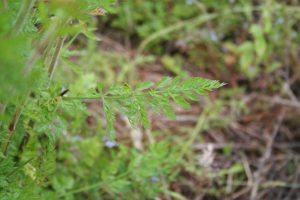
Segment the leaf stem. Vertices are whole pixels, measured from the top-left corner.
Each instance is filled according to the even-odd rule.
[[[61,50],[63,46],[65,38],[64,37],[60,37],[57,42],[53,56],[48,69],[48,73],[50,80],[51,81],[53,77],[54,72],[56,68],[58,60],[59,60]]]
[[[150,92],[140,93],[134,93],[134,92],[122,95],[108,96],[107,94],[102,96],[81,97],[63,97],[63,100],[101,100],[102,98],[107,99],[115,100],[127,98],[134,97],[146,96],[151,95],[149,96],[156,95],[163,95],[167,93],[179,93],[191,91],[191,89],[175,90],[177,89],[171,89],[167,90],[151,90]],[[203,90],[208,91],[210,90],[207,90],[203,88]]]

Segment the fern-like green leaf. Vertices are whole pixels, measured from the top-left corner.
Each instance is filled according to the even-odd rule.
[[[197,77],[193,77],[185,80],[180,77],[171,78],[169,77],[163,77],[156,85],[150,81],[146,81],[138,84],[133,91],[129,85],[117,85],[113,86],[101,97],[104,101],[103,104],[107,122],[107,128],[109,133],[113,133],[114,116],[116,112],[120,112],[127,117],[132,125],[135,126],[140,123],[145,127],[149,127],[150,123],[146,112],[147,108],[151,108],[158,113],[164,113],[169,118],[175,120],[176,115],[171,104],[172,100],[181,107],[188,110],[191,106],[188,100],[197,101],[198,99],[198,95],[207,95],[209,91],[222,87],[225,84],[218,81],[206,79]]]

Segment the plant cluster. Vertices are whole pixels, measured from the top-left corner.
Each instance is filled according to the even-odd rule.
[[[188,100],[197,101],[197,95],[206,95],[208,91],[221,87],[223,84],[217,81],[199,78],[166,77],[157,83],[143,82],[133,86],[122,84],[113,85],[106,90],[93,75],[89,76],[83,69],[89,66],[77,66],[72,61],[80,50],[84,51],[85,45],[77,50],[71,48],[78,37],[84,35],[87,41],[98,39],[95,34],[96,27],[95,16],[102,16],[106,13],[114,10],[114,2],[110,0],[101,1],[97,0],[54,0],[50,1],[34,0],[3,0],[0,4],[0,140],[1,147],[0,160],[0,199],[10,200],[31,199],[115,199],[122,195],[126,194],[125,199],[144,199],[154,197],[166,190],[162,186],[163,182],[174,177],[174,168],[178,162],[176,150],[163,142],[150,145],[146,152],[142,153],[116,142],[115,137],[114,125],[116,113],[121,113],[128,118],[132,125],[137,126],[138,122],[147,127],[151,125],[146,111],[150,108],[159,113],[163,112],[170,118],[175,118],[171,103],[173,101],[183,108],[189,108]],[[82,101],[92,99],[102,103],[103,112],[105,113],[106,123],[100,123],[105,129],[95,133],[86,125],[87,111],[86,106]],[[69,82],[55,77],[67,77],[61,63],[67,63],[71,69],[73,77],[78,75],[77,81]],[[106,137],[101,141],[102,136]]]

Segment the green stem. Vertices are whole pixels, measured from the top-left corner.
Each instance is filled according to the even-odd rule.
[[[175,24],[165,28],[159,31],[154,33],[141,42],[141,43],[138,49],[137,54],[140,55],[149,44],[155,40],[173,32],[181,29],[186,27],[187,26],[194,26],[202,24],[202,23],[217,17],[219,15],[217,14],[212,14],[210,15],[206,15],[194,18],[194,19],[183,21],[181,21]]]
[[[73,45],[74,40],[78,37],[79,33],[78,33],[74,35],[68,42],[65,46],[65,48],[69,48],[71,45],[72,43]]]
[[[32,10],[32,8],[36,0],[24,0],[18,15],[16,21],[12,30],[12,34],[15,35],[19,34],[21,30],[22,30],[25,23]]]
[[[199,134],[203,129],[203,127],[206,121],[207,116],[205,110],[200,116],[198,119],[196,126],[193,130],[190,137],[184,145],[180,153],[180,157],[182,158],[187,152],[193,144],[193,143]]]
[[[59,60],[61,50],[63,46],[64,42],[64,39],[66,38],[59,38],[57,42],[57,43],[52,59],[48,69],[48,73],[50,80],[51,81],[53,77],[54,72],[56,68],[58,60]]]

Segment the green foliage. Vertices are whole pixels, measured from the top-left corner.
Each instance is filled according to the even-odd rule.
[[[158,192],[162,192],[162,183],[161,179],[172,179],[171,173],[175,174],[172,169],[179,162],[177,153],[173,150],[170,151],[169,144],[162,142],[150,146],[147,152],[141,153],[134,149],[122,145],[118,146],[118,150],[110,151],[101,144],[97,138],[90,138],[71,142],[77,146],[73,147],[73,151],[79,150],[80,154],[76,156],[70,151],[62,151],[65,153],[59,157],[65,160],[67,164],[61,163],[55,177],[51,181],[57,190],[59,196],[70,198],[80,197],[80,192],[88,192],[92,198],[97,198],[112,199],[117,198],[121,195],[124,195],[124,199],[143,199],[155,197]],[[74,179],[72,173],[77,173],[77,180]],[[153,181],[153,177],[157,177],[158,181]],[[92,172],[96,177],[89,176]],[[70,169],[71,164],[74,168]]]
[[[138,84],[136,87],[132,88],[128,85],[119,85],[113,86],[100,98],[102,99],[107,120],[108,128],[109,133],[114,133],[113,124],[115,113],[118,111],[122,113],[129,118],[129,121],[134,125],[139,122],[147,128],[150,125],[145,106],[150,106],[155,112],[160,113],[163,111],[165,115],[171,119],[175,119],[176,117],[171,105],[171,100],[174,100],[180,107],[187,109],[191,107],[187,100],[198,100],[197,95],[206,95],[208,91],[219,88],[225,84],[222,83],[206,79],[196,77],[183,80],[179,77],[172,79],[169,77],[165,77],[156,84],[148,81]],[[148,105],[144,105],[146,101]]]
[[[186,19],[192,16],[198,9],[185,3],[185,1],[180,0],[176,0],[171,2],[165,1],[145,1],[147,0],[138,1],[130,0],[125,2],[120,1],[120,5],[116,8],[115,12],[124,17],[117,16],[117,18],[113,20],[112,25],[115,27],[120,28],[126,31],[130,34],[133,34],[135,30],[141,38],[148,36],[154,32],[162,29],[166,26],[180,19]],[[167,9],[171,7],[173,9]]]
[[[209,59],[212,54],[216,55],[216,61],[210,65],[227,70],[222,62],[227,53],[232,53],[237,56],[238,62],[234,67],[248,79],[251,80],[263,74],[269,74],[274,72],[281,67],[286,56],[283,56],[286,45],[291,46],[291,52],[297,51],[296,45],[299,41],[299,35],[296,27],[299,22],[299,9],[295,6],[291,6],[290,3],[281,1],[261,1],[256,4],[251,1],[244,0],[224,1],[212,1],[208,0],[202,1],[197,0],[163,1],[149,1],[142,0],[138,1],[120,1],[119,6],[114,10],[115,16],[112,20],[113,26],[119,28],[130,36],[141,40],[140,50],[151,47],[151,52],[163,54],[171,48],[175,48],[175,50],[184,51],[196,65],[209,65],[205,61]],[[180,61],[174,60],[178,63],[171,67],[169,66],[173,61],[165,55],[162,61],[169,70],[176,74],[181,71]],[[204,50],[199,52],[197,48],[203,48],[203,46],[207,47],[209,51]],[[227,52],[219,52],[222,49]]]
[[[93,15],[102,16],[106,11],[115,12],[114,1],[108,0],[86,0],[82,1],[72,0],[60,0],[46,1],[32,0],[1,1],[0,16],[0,142],[1,149],[0,160],[0,199],[10,200],[17,199],[92,199],[114,199],[126,193],[124,199],[144,199],[157,197],[160,193],[164,192],[163,181],[172,179],[175,174],[173,170],[179,161],[175,147],[163,142],[159,142],[149,146],[144,153],[120,144],[116,148],[116,143],[111,139],[115,137],[114,125],[117,113],[121,113],[128,118],[132,125],[136,126],[140,123],[146,127],[150,127],[150,121],[147,114],[149,107],[159,113],[164,112],[171,120],[176,117],[172,107],[172,101],[186,109],[190,108],[189,100],[197,101],[197,95],[205,95],[210,91],[224,85],[216,81],[199,78],[174,78],[166,77],[156,84],[148,81],[140,83],[133,87],[126,84],[117,84],[110,87],[106,90],[100,84],[97,88],[97,79],[95,74],[85,72],[88,66],[78,66],[72,62],[73,56],[80,56],[87,53],[85,59],[89,59],[89,52],[96,50],[88,45],[98,39],[95,35],[96,25]],[[86,123],[88,112],[86,106],[82,101],[93,99],[101,101],[106,118],[106,124],[98,120],[99,126],[105,125],[106,129],[95,130]],[[73,52],[70,47],[78,36],[84,36],[84,40],[88,41],[87,52],[85,46]],[[156,6],[150,2],[143,5],[152,7],[163,16],[163,2]],[[139,29],[142,35],[147,35],[154,29],[161,28],[166,22],[160,25],[154,24],[150,30]],[[178,17],[185,18],[189,15],[183,15],[177,10]],[[100,136],[111,136],[101,142]],[[70,90],[65,90],[64,85]]]

